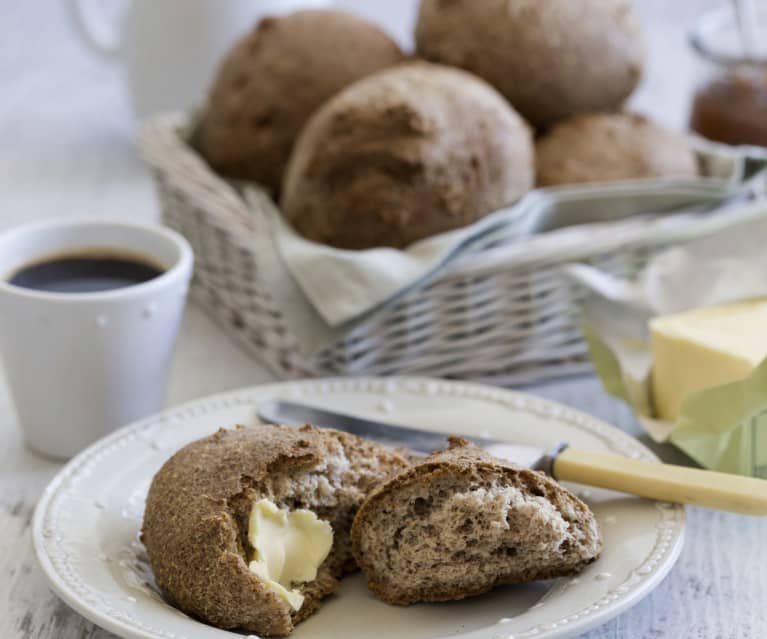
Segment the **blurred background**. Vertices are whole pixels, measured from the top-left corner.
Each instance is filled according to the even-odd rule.
[[[217,61],[237,37],[251,28],[261,13],[327,5],[349,10],[378,22],[409,50],[417,0],[0,0],[0,230],[46,217],[97,216],[159,222],[160,214],[154,183],[135,143],[141,116],[159,107],[137,99],[132,67],[150,83],[146,95],[177,94],[179,102],[161,107],[184,108],[201,102]],[[677,570],[652,597],[591,635],[598,638],[682,636],[673,632],[687,623],[688,637],[764,637],[764,573],[758,570],[764,547],[764,528],[757,519],[745,526],[743,519],[691,509],[691,537]],[[33,560],[28,535],[22,536],[38,496],[59,466],[30,453],[23,445],[3,375],[0,371],[0,431],[0,486],[14,487],[10,526],[2,527],[6,539],[19,541],[0,550],[0,564],[21,577],[0,580],[0,598],[8,601],[19,617],[0,615],[0,630],[19,627],[24,636],[108,638],[50,594],[39,570],[28,577]],[[702,63],[688,43],[687,32],[702,14],[727,3],[723,0],[633,0],[643,21],[647,54],[646,71],[628,106],[673,129],[686,130],[695,89],[700,84]],[[223,332],[197,304],[191,304],[185,312],[167,398],[171,405],[213,392],[274,380],[274,375]],[[536,385],[534,393],[583,409],[638,436],[641,432],[630,406],[606,396],[595,376]],[[156,15],[190,13],[170,29],[138,12],[139,6]],[[219,19],[227,41],[204,41],[203,27]],[[179,65],[175,79],[188,95],[157,79],[168,66]],[[665,461],[680,462],[681,453],[656,446]],[[200,59],[185,58],[188,51],[198,51]],[[144,37],[154,45],[141,46]]]
[[[147,170],[140,159],[134,141],[138,124],[128,92],[125,53],[99,53],[84,42],[74,16],[78,6],[91,17],[91,30],[104,41],[114,40],[115,24],[122,22],[131,0],[56,1],[32,0],[21,2],[2,0],[2,37],[0,41],[0,196],[0,229],[47,215],[100,215],[158,219],[158,208]],[[649,58],[647,72],[630,106],[677,130],[686,127],[692,91],[696,78],[695,57],[686,40],[686,31],[698,16],[721,3],[714,0],[685,0],[681,2],[642,0],[634,3],[644,21]],[[329,3],[356,12],[378,21],[404,45],[409,47],[417,0],[341,0]],[[182,49],[182,38],[190,37],[190,23],[186,29],[161,34],[169,52]],[[255,16],[268,5],[279,5],[286,10],[313,3],[291,0],[253,0]],[[178,3],[172,0],[150,3],[158,10]],[[201,78],[211,73],[197,64]],[[241,27],[244,32],[252,26],[246,22]]]

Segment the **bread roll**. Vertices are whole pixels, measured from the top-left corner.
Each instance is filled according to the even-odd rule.
[[[698,173],[696,157],[688,142],[683,136],[665,129],[638,115],[625,113],[596,113],[578,115],[558,123],[552,130],[536,142],[537,183],[541,186],[663,177],[695,177]]]
[[[338,11],[322,10],[307,10],[280,17],[263,18],[255,29],[235,46],[222,63],[210,93],[200,133],[201,152],[213,168],[226,176],[257,181],[274,189],[278,188],[293,144],[304,123],[319,106],[344,87],[368,74],[399,62],[404,57],[397,45],[378,27],[352,15]]]
[[[339,576],[356,568],[350,550],[349,533],[354,514],[365,496],[375,485],[408,466],[404,459],[381,446],[346,433],[310,427],[261,426],[223,430],[181,448],[155,475],[148,494],[141,536],[158,585],[170,600],[184,612],[222,629],[237,629],[269,636],[286,636],[294,626],[317,609],[322,598],[337,589]],[[333,527],[333,546],[312,582],[297,585],[305,599],[297,611],[271,590],[248,567],[253,552],[248,539],[248,517],[253,504],[266,497],[280,507],[309,510]]]
[[[538,128],[577,112],[614,109],[620,105],[636,86],[640,78],[643,60],[643,50],[639,22],[627,0],[422,0],[416,31],[417,52],[426,59],[467,69],[482,77],[499,90],[526,119]]]
[[[298,140],[285,177],[282,204],[284,215],[304,237],[349,250],[383,246],[402,247],[435,234],[464,226],[521,197],[533,184],[533,149],[529,127],[498,93],[480,79],[461,70],[425,63],[409,63],[379,72],[348,87],[323,106],[310,120]]]
[[[434,454],[375,489],[359,509],[352,527],[353,552],[373,593],[388,603],[400,605],[461,599],[485,592],[497,585],[519,583],[574,574],[596,559],[601,549],[601,542],[595,517],[586,505],[552,479],[540,473],[496,459],[460,438],[451,437],[449,449]]]

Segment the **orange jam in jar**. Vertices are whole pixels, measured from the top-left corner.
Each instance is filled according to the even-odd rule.
[[[750,26],[757,36],[750,48],[742,43],[743,35],[739,29],[733,12],[724,9],[703,17],[690,33],[691,44],[698,55],[701,68],[701,76],[692,103],[690,118],[690,128],[711,140],[736,145],[742,144],[767,146],[767,49],[767,13],[763,14],[763,20]]]

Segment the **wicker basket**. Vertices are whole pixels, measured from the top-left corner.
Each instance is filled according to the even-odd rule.
[[[239,193],[209,169],[183,138],[188,119],[178,114],[153,121],[143,132],[142,146],[158,185],[165,223],[184,234],[194,249],[196,264],[192,296],[257,358],[283,379],[309,376],[414,374],[476,380],[501,385],[517,385],[591,369],[577,322],[577,303],[583,293],[562,277],[561,265],[575,261],[592,264],[618,276],[634,276],[651,255],[667,247],[710,234],[729,224],[726,214],[668,216],[654,221],[632,219],[550,231],[521,242],[504,244],[458,260],[427,285],[402,297],[397,303],[352,329],[342,340],[312,358],[302,355],[260,273],[259,255],[254,252],[252,238],[260,232]]]

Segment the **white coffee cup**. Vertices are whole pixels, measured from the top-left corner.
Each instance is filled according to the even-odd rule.
[[[73,22],[79,34],[94,52],[115,60],[120,59],[125,63],[126,80],[135,113],[141,118],[163,110],[184,109],[198,106],[202,101],[220,61],[236,40],[252,29],[259,19],[267,15],[277,15],[305,8],[319,8],[330,4],[329,0],[130,0],[121,16],[110,19],[101,0],[69,0]]]
[[[0,235],[0,355],[27,444],[35,451],[58,458],[68,458],[113,429],[159,410],[164,405],[166,383],[178,327],[182,316],[193,263],[192,250],[184,238],[168,228],[131,223],[84,219],[67,221],[55,220],[15,228]],[[106,252],[135,257],[157,266],[161,274],[142,283],[98,292],[76,293],[49,292],[10,284],[9,279],[23,267],[59,256],[74,256]]]

